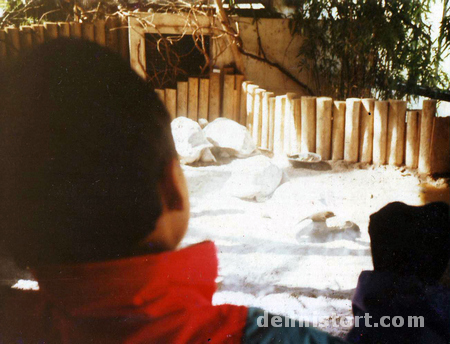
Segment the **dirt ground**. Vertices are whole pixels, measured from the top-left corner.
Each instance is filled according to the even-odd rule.
[[[229,196],[226,183],[233,173],[240,173],[236,161],[229,160],[213,166],[184,166],[191,197],[191,218],[188,234],[181,245],[187,245],[205,240],[214,240],[217,246],[220,265],[219,287],[214,299],[215,304],[229,303],[263,308],[271,312],[286,315],[296,319],[311,320],[313,316],[319,319],[319,327],[336,335],[343,336],[349,330],[345,327],[333,328],[324,320],[334,317],[351,317],[351,300],[360,271],[372,269],[368,231],[369,216],[389,202],[401,201],[411,205],[419,205],[432,201],[450,199],[447,179],[433,179],[429,177],[422,177],[407,169],[388,166],[375,167],[371,165],[324,162],[307,167],[292,167],[286,159],[272,159],[284,172],[282,183],[270,198],[263,202],[243,200]],[[320,211],[330,211],[341,218],[357,223],[362,235],[355,240],[334,240],[323,243],[299,243],[295,238],[305,221],[300,221]]]

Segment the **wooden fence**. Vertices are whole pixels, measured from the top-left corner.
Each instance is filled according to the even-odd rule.
[[[300,152],[315,152],[321,155],[323,160],[344,160],[350,162],[361,162],[382,165],[406,166],[424,173],[439,172],[450,172],[448,167],[450,118],[436,118],[436,100],[423,100],[423,110],[408,110],[406,101],[398,100],[380,101],[373,99],[350,98],[345,101],[336,101],[328,97],[297,96],[294,92],[277,96],[244,79],[242,75],[229,74],[226,69],[219,73],[212,73],[209,79],[199,78],[189,78],[188,82],[178,82],[177,89],[162,89],[156,90],[172,118],[183,116],[196,120],[203,118],[211,121],[219,117],[232,119],[247,127],[258,147],[280,154],[294,154]]]
[[[156,89],[172,118],[185,116],[194,120],[205,119],[212,121],[220,116],[234,120],[247,127],[258,146],[280,154],[292,154],[303,151],[316,152],[325,160],[340,160],[400,166],[405,165],[423,173],[438,172],[450,172],[449,147],[450,118],[436,118],[436,100],[423,100],[423,110],[408,110],[406,102],[399,100],[379,101],[372,99],[360,99],[352,98],[345,101],[336,101],[327,97],[298,96],[294,93],[277,95],[245,80],[243,75],[234,75],[232,69],[224,68],[219,72],[210,74],[209,78],[193,78],[178,82],[176,89]],[[121,54],[125,59],[129,59],[129,39],[127,22],[117,18],[110,18],[105,21],[99,20],[94,23],[65,22],[26,26],[19,28],[9,27],[0,31],[0,61],[13,58],[22,50],[27,50],[45,41],[59,37],[74,37],[93,41]]]
[[[128,30],[128,23],[118,18],[112,17],[106,20],[98,20],[93,23],[65,22],[55,23],[49,22],[42,24],[35,24],[18,28],[14,27],[9,27],[0,30],[0,61],[10,58],[13,58],[21,51],[27,50],[43,42],[60,37],[82,38],[87,40],[96,42],[101,45],[109,47],[112,50],[121,54],[127,61],[129,57]]]

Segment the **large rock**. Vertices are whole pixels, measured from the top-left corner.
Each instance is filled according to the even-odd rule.
[[[241,158],[248,157],[256,150],[256,146],[252,139],[251,135],[245,127],[234,121],[226,118],[218,118],[206,126],[203,130],[208,140],[216,147],[226,150],[229,155]]]
[[[272,163],[270,159],[261,155],[241,160],[234,160],[232,168],[232,175],[225,185],[225,190],[229,195],[243,199],[255,199],[259,202],[264,200],[273,193],[280,183],[282,178],[282,170],[274,164]]]
[[[200,160],[206,162],[215,162],[215,159],[210,150],[213,146],[206,138],[199,124],[192,120],[185,117],[179,117],[172,120],[171,127],[172,133],[178,155],[182,164],[189,164]]]

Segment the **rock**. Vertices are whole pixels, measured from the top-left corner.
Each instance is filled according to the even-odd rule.
[[[233,168],[231,177],[226,183],[224,188],[229,195],[243,199],[255,199],[258,201],[262,201],[273,193],[282,180],[282,170],[272,163],[270,159],[261,155],[245,159],[239,160],[235,160],[233,163]]]
[[[245,127],[234,121],[226,118],[218,118],[206,126],[203,130],[208,140],[215,146],[226,150],[230,155],[241,158],[249,157],[256,149],[256,146],[252,139],[251,135]]]
[[[200,118],[198,121],[199,124],[202,129],[203,129],[209,124],[208,120],[204,118]]]
[[[334,215],[332,212],[322,212],[313,215],[301,221],[298,225],[300,229],[295,237],[299,243],[323,243],[338,240],[349,240],[353,241],[360,236],[360,229],[355,223]]]
[[[215,159],[210,150],[213,146],[206,138],[199,124],[192,120],[185,117],[178,117],[172,121],[171,126],[172,133],[178,155],[182,164],[190,164],[200,160],[206,162],[215,162]]]

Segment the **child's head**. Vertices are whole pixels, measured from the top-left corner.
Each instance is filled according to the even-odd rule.
[[[180,242],[187,228],[189,205],[184,177],[179,165],[170,129],[170,118],[158,98],[119,56],[93,43],[73,40],[56,40],[43,45],[12,63],[0,78],[0,135],[1,237],[7,248],[21,265],[35,266],[52,263],[72,263],[112,259],[136,254],[144,246],[149,245],[155,250],[172,249]]]
[[[449,208],[448,204],[440,202],[432,203],[419,207],[410,206],[399,202],[389,204],[370,216],[369,232],[371,240],[373,262],[375,270],[384,271],[389,271],[404,275],[413,275],[425,282],[435,282],[443,275],[450,258],[450,235]]]

